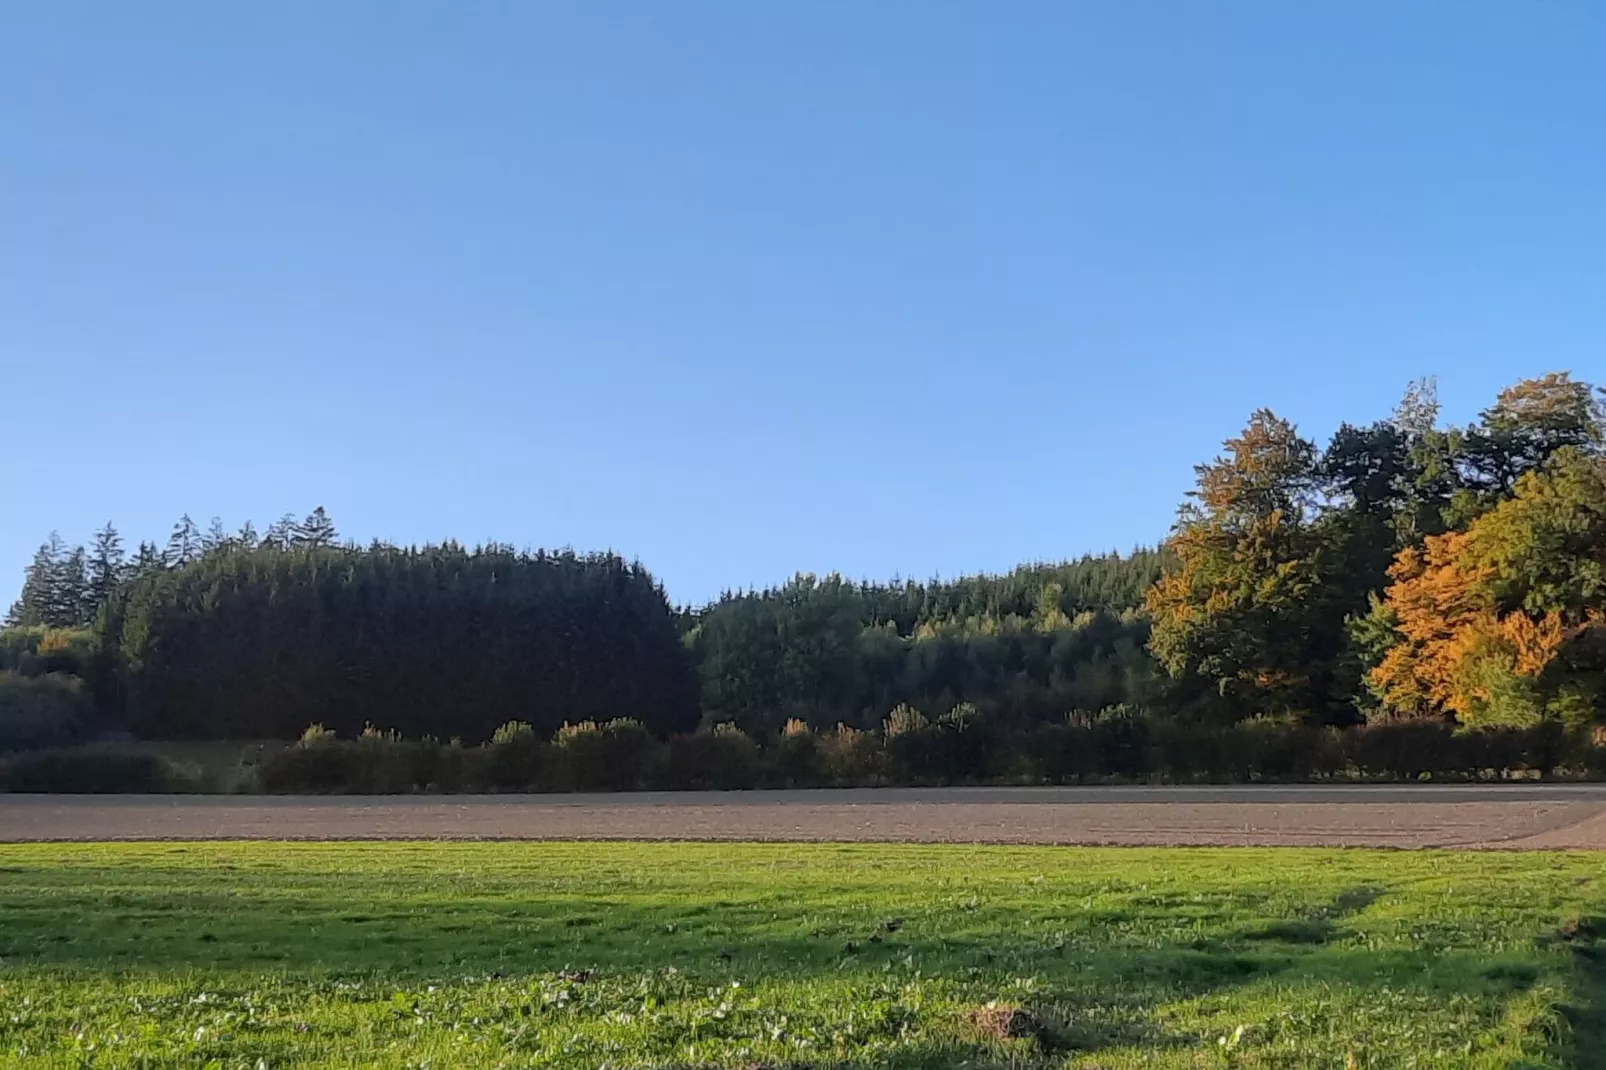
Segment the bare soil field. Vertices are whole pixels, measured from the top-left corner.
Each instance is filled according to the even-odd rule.
[[[142,840],[287,840],[404,839],[825,841],[1095,845],[1339,846],[1421,848],[1606,849],[1606,785],[1493,785],[1444,787],[1408,786],[985,788],[552,795],[362,797],[140,796],[0,796],[0,842]]]

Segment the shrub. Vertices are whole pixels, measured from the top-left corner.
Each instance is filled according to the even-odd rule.
[[[496,729],[489,744],[484,749],[483,773],[486,786],[496,790],[529,790],[540,784],[543,771],[544,745],[529,723],[515,721],[506,723]]]
[[[337,749],[349,749],[353,782],[349,789],[371,794],[401,794],[439,786],[432,753],[427,747],[430,741],[404,742],[398,733],[379,729],[368,722],[353,745],[334,744]]]
[[[788,720],[775,744],[771,757],[774,774],[784,787],[817,787],[825,778],[824,760],[820,739],[804,720],[794,718]]]
[[[79,734],[88,713],[88,704],[78,679],[58,674],[28,677],[15,672],[0,672],[0,750],[18,749],[57,745],[67,742]]]
[[[398,794],[418,792],[451,792],[483,787],[486,777],[473,767],[469,753],[455,740],[445,744],[430,738],[414,741],[403,740],[398,734],[368,726],[356,741],[340,740],[316,724],[307,730],[297,744],[268,757],[258,769],[258,783],[264,791],[279,793],[325,793]]]
[[[1570,740],[1566,726],[1551,720],[1526,728],[1501,727],[1463,730],[1455,734],[1456,749],[1452,759],[1457,769],[1476,775],[1487,771],[1496,773],[1535,772],[1546,777],[1574,756],[1585,762],[1587,768],[1588,739]]]
[[[875,735],[839,723],[834,730],[821,736],[821,757],[826,781],[841,785],[871,784],[881,781],[884,753]]]
[[[1261,717],[1225,726],[1163,718],[1148,721],[1154,768],[1174,780],[1223,782],[1304,780],[1320,774],[1330,775],[1341,770],[1344,764],[1335,729]]]
[[[561,790],[578,791],[617,791],[638,789],[643,785],[655,748],[655,740],[640,722],[629,719],[616,719],[600,725],[593,721],[565,724],[556,733],[550,753],[550,783]]]
[[[1419,779],[1426,775],[1442,774],[1461,766],[1455,755],[1455,727],[1447,722],[1431,720],[1406,720],[1358,726],[1345,732],[1344,751],[1350,764],[1366,776],[1408,779]]]
[[[298,743],[268,757],[258,769],[258,782],[263,790],[269,792],[304,792],[325,793],[361,790],[360,763],[354,746],[339,740],[320,724],[307,727]]]
[[[906,705],[896,706],[883,722],[883,731],[887,772],[893,781],[900,783],[915,783],[929,781],[940,775],[937,766],[937,732],[926,717],[918,710]]]
[[[1000,751],[1007,748],[1008,740],[1000,731],[994,718],[985,715],[970,703],[960,702],[938,719],[932,745],[932,775],[944,782],[961,782],[985,779],[1004,771],[996,766],[1007,765],[1007,759],[1000,761]]]
[[[900,704],[893,709],[883,723],[884,733],[889,740],[902,735],[917,734],[929,728],[930,722],[920,711],[906,704]]]
[[[146,753],[125,753],[98,751],[52,751],[15,755],[0,761],[0,791],[11,792],[92,793],[158,793],[195,790],[200,786],[197,775],[157,755]]]
[[[1090,746],[1096,755],[1096,768],[1101,772],[1135,779],[1147,776],[1152,771],[1151,732],[1149,721],[1135,708],[1123,704],[1104,708],[1095,714],[1072,713],[1071,724],[1088,729]]]
[[[1153,765],[1168,778],[1180,782],[1200,781],[1233,782],[1247,779],[1249,771],[1248,757],[1236,744],[1236,726],[1206,725],[1173,717],[1158,717],[1150,726]]]
[[[443,741],[430,737],[416,742],[399,744],[398,749],[406,758],[413,790],[435,793],[449,793],[473,790],[483,790],[486,786],[486,777],[480,759],[487,753],[486,748],[470,749],[464,747],[459,739]]]
[[[528,722],[510,721],[499,726],[493,733],[491,742],[498,745],[523,743],[536,740],[536,735],[532,726]]]
[[[693,790],[739,790],[757,787],[761,772],[761,755],[758,745],[737,726],[730,723],[720,723],[708,730],[671,738],[666,746],[659,781],[660,786],[672,789]]]
[[[1599,742],[1597,734],[1597,740],[1584,748],[1581,757],[1581,763],[1584,770],[1591,779],[1606,779],[1606,744]]]
[[[50,628],[43,626],[22,626],[0,630],[0,671],[15,671],[27,676],[61,673],[77,676],[84,676],[94,654],[95,646],[93,633],[85,629]]]
[[[1041,722],[1031,727],[1019,737],[1022,745],[1013,749],[1014,772],[1022,779],[1033,782],[1058,784],[1073,783],[1095,771],[1088,742],[1086,730],[1067,723]]]
[[[1308,780],[1318,776],[1329,776],[1342,770],[1344,763],[1337,730],[1327,727],[1256,718],[1236,726],[1229,740],[1230,753],[1223,756],[1224,764],[1235,753],[1242,756],[1241,763],[1246,769],[1245,779],[1261,779],[1277,781]]]

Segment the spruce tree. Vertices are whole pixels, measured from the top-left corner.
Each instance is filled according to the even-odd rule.
[[[88,591],[86,552],[82,546],[77,546],[63,552],[55,561],[55,575],[51,592],[51,610],[46,623],[52,626],[65,628],[80,627],[87,623],[91,615]]]
[[[297,522],[293,514],[286,513],[281,518],[270,525],[262,540],[262,547],[281,551],[290,549]]]
[[[164,562],[170,567],[182,567],[198,559],[202,551],[201,533],[192,518],[186,512],[175,526],[169,538],[164,556]]]
[[[338,537],[334,524],[326,514],[324,507],[320,505],[310,514],[293,528],[291,537],[292,545],[301,549],[318,549],[335,545]]]
[[[25,570],[22,593],[9,611],[5,621],[7,627],[50,625],[55,596],[54,586],[58,576],[56,560],[65,553],[65,546],[58,533],[52,532],[48,540],[39,546],[32,560]]]
[[[201,538],[201,545],[203,553],[209,553],[224,549],[228,546],[230,539],[219,517],[213,516],[210,521],[207,531]]]
[[[126,561],[121,537],[110,521],[95,534],[93,548],[89,556],[86,592],[88,603],[86,619],[92,620],[100,607],[105,604],[125,577]]]
[[[128,567],[128,579],[131,581],[140,579],[166,568],[161,550],[153,542],[143,541],[139,545],[133,558]]]

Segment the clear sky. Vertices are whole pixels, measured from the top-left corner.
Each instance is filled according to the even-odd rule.
[[[1411,377],[1437,373],[1448,418],[1467,420],[1508,381],[1555,368],[1606,380],[1606,6],[1583,2],[946,2],[939,0],[213,3],[0,0],[0,424],[7,440],[0,506],[0,600],[9,601],[31,550],[54,528],[74,542],[114,518],[128,539],[164,538],[179,513],[237,524],[324,504],[348,537],[610,547],[648,563],[678,602],[833,568],[857,577],[950,575],[1151,542],[1162,536],[1198,462],[1264,404],[1324,438],[1340,420],[1383,417]]]

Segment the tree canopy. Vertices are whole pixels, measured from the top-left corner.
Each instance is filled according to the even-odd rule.
[[[1580,738],[1606,724],[1606,417],[1598,388],[1560,371],[1512,384],[1467,426],[1444,425],[1433,381],[1414,382],[1387,418],[1339,425],[1323,447],[1280,415],[1262,408],[1203,465],[1169,535],[1160,546],[947,580],[870,582],[804,574],[769,589],[727,593],[706,606],[673,608],[646,568],[607,554],[517,552],[508,547],[351,545],[324,509],[230,532],[216,517],[203,528],[186,514],[161,540],[141,539],[131,552],[109,522],[83,547],[51,533],[30,562],[6,622],[36,668],[39,641],[82,651],[65,664],[84,666],[102,719],[149,735],[293,735],[313,721],[347,733],[369,723],[410,733],[483,739],[505,720],[547,729],[569,722],[634,718],[660,734],[727,722],[772,739],[786,726],[849,727],[992,725],[1023,732],[1043,724],[1083,723],[1104,708],[1173,723],[1281,722],[1300,729],[1414,719],[1461,727],[1558,726]]]

